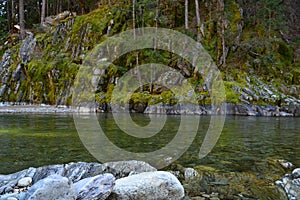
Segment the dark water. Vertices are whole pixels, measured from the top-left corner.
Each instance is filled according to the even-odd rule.
[[[227,116],[222,134],[212,152],[202,160],[198,158],[199,149],[201,145],[210,121],[210,116],[202,116],[200,119],[198,134],[187,152],[176,161],[184,166],[192,167],[198,165],[205,165],[229,171],[242,171],[248,169],[258,161],[269,158],[285,159],[290,161],[300,167],[300,118],[276,118],[254,117],[243,117]],[[85,148],[78,135],[75,126],[72,115],[68,114],[47,114],[43,115],[23,114],[0,114],[0,174],[5,174],[15,172],[30,167],[36,167],[44,165],[64,163],[79,161],[93,162],[97,161]],[[109,139],[116,145],[123,149],[134,152],[150,152],[163,147],[176,135],[180,121],[180,116],[168,116],[166,123],[161,132],[150,138],[138,139],[128,135],[118,129],[111,114],[100,114],[98,117],[101,126]],[[147,115],[132,115],[133,120],[138,124],[145,127],[151,120]],[[185,134],[189,137],[188,133]]]

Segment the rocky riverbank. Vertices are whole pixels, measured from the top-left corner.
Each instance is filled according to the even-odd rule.
[[[177,104],[172,106],[163,104],[159,104],[147,106],[142,105],[138,106],[129,106],[129,111],[132,112],[148,114],[156,114],[179,115],[208,115],[221,114],[243,116],[255,116],[278,117],[300,117],[300,105],[294,105],[281,107],[268,105],[264,106],[247,104],[239,104],[225,103],[222,108],[214,107],[210,106],[203,106],[192,104]],[[81,107],[76,108],[72,108],[68,106],[55,106],[40,104],[42,105],[34,105],[15,103],[0,103],[0,113],[63,113],[86,112],[124,112],[126,108],[119,105],[108,105],[88,104]]]
[[[159,171],[145,162],[139,161],[129,161],[111,162],[102,164],[96,163],[87,163],[83,162],[60,165],[52,165],[36,168],[31,168],[9,175],[0,175],[0,199],[3,200],[50,200],[54,199],[65,200],[75,200],[106,199],[110,200],[119,199],[123,200],[128,199],[147,199],[201,200],[209,199],[213,200],[224,199],[234,199],[238,200],[255,199],[299,199],[300,195],[300,180],[299,169],[294,169],[292,173],[280,179],[283,175],[293,167],[291,163],[283,160],[270,160],[272,159],[256,163],[252,172],[224,172],[211,168],[203,166],[199,166],[194,168],[187,168],[177,165],[170,166],[166,171]]]
[[[2,104],[4,103],[0,104],[0,113],[71,113],[75,112],[75,109],[68,108],[67,106],[60,106],[42,105],[35,105],[21,104],[16,105],[8,103]]]

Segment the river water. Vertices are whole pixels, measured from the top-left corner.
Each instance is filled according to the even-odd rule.
[[[300,167],[300,118],[251,117],[231,116],[227,116],[222,133],[217,143],[211,152],[203,159],[198,158],[199,149],[202,143],[210,122],[210,116],[201,116],[200,119],[198,133],[190,147],[176,162],[186,167],[193,167],[199,165],[205,165],[227,171],[248,171],[255,163],[268,158],[283,159],[290,161]],[[43,165],[58,164],[81,161],[90,162],[98,162],[89,152],[82,143],[76,129],[72,114],[0,114],[0,174],[6,174],[15,172],[30,167],[38,167]],[[112,142],[120,148],[132,152],[150,152],[161,148],[168,144],[176,134],[181,120],[180,116],[168,116],[162,130],[156,135],[152,137],[140,139],[128,135],[119,129],[114,120],[112,114],[98,114],[99,123],[110,140]],[[139,126],[146,126],[150,121],[149,115],[135,114],[131,117]],[[186,133],[186,137],[189,137],[189,133]]]

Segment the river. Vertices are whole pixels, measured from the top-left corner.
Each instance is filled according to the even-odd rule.
[[[199,149],[202,143],[210,121],[210,116],[201,116],[200,119],[198,133],[190,147],[176,162],[186,167],[193,167],[197,165],[205,165],[227,171],[245,171],[250,169],[257,162],[268,158],[285,159],[300,167],[300,118],[251,117],[231,116],[227,116],[222,133],[217,143],[211,152],[203,160],[198,158]],[[82,161],[89,162],[98,162],[89,152],[82,143],[76,129],[72,114],[6,114],[0,113],[0,174],[6,174],[15,172],[30,167],[36,167],[44,165]],[[101,126],[109,139],[116,145],[123,149],[134,152],[150,152],[161,148],[167,144],[176,134],[180,121],[180,116],[168,116],[163,128],[158,134],[150,138],[139,139],[127,135],[119,129],[115,122],[112,114],[98,114],[98,118]],[[138,125],[145,126],[150,122],[149,116],[140,114],[133,114],[132,118]]]

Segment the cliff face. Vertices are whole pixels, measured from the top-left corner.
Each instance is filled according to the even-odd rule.
[[[278,2],[278,8],[264,0],[255,3],[237,0],[235,1],[224,1],[224,11],[220,10],[219,1],[200,1],[200,13],[202,25],[202,43],[221,70],[226,88],[227,101],[232,103],[283,105],[300,105],[300,82],[299,13],[295,11],[299,6],[296,1]],[[26,40],[9,47],[2,57],[0,65],[0,102],[15,102],[42,103],[58,105],[70,105],[73,83],[79,68],[88,53],[98,44],[110,36],[128,29],[132,29],[132,8],[127,5],[115,5],[111,7],[103,6],[87,15],[79,16],[72,15],[52,21],[43,32],[28,33]],[[159,5],[145,1],[140,1],[136,8],[136,27],[155,26],[174,29],[183,32],[196,39],[198,33],[194,2],[190,2],[189,13],[189,30],[184,30],[184,2],[177,2],[161,1]],[[155,59],[171,67],[181,70],[183,74],[194,85],[198,100],[200,104],[210,104],[209,91],[205,88],[203,80],[187,62],[167,52],[158,52]],[[118,78],[135,65],[135,53],[125,55],[114,62],[120,68],[109,68],[106,72],[105,79],[96,95],[96,99],[100,105],[104,106],[110,103],[110,97],[114,86]],[[175,94],[161,87],[153,88],[144,87],[144,92],[138,92],[132,96],[133,109],[142,111],[153,102],[157,103],[157,99],[166,104],[176,104]],[[139,52],[140,63],[149,62],[149,50]],[[134,105],[143,104],[142,108]]]

